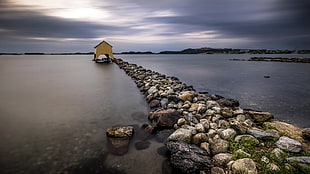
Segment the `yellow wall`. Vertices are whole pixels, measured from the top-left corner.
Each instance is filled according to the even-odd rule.
[[[108,44],[104,42],[103,42],[95,48],[95,55],[94,59],[97,59],[100,55],[104,54],[108,54],[111,59],[114,60],[114,58],[112,50],[112,46],[111,46]]]

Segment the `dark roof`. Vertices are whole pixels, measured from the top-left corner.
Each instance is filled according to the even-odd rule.
[[[112,47],[112,45],[111,45],[105,41],[103,41],[101,42],[94,47],[95,48],[99,46],[100,44],[105,43]]]

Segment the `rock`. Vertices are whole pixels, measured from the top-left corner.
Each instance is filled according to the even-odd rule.
[[[232,160],[232,154],[228,153],[220,153],[215,155],[214,154],[213,160],[213,164],[216,166],[221,166],[226,167],[227,163]]]
[[[142,125],[140,129],[137,133],[136,138],[140,140],[144,140],[148,138],[151,133],[152,135],[154,128],[152,125],[145,124],[143,125]]]
[[[261,130],[248,129],[247,132],[249,134],[254,136],[254,137],[262,139],[267,138],[275,138],[277,137],[269,133],[267,133]]]
[[[178,96],[181,100],[186,101],[190,101],[190,103],[193,99],[195,95],[195,92],[193,91],[186,91],[182,93]]]
[[[254,121],[255,122],[265,122],[269,120],[274,118],[274,117],[271,113],[267,112],[261,112],[249,110],[248,110],[244,113],[247,113]]]
[[[198,145],[200,145],[200,143],[207,141],[208,138],[205,133],[197,133],[199,134],[195,134],[192,138],[192,143]]]
[[[230,128],[223,130],[219,132],[220,137],[225,140],[227,140],[234,137],[236,135],[236,131],[233,129]]]
[[[207,136],[210,138],[212,138],[218,133],[213,129],[209,129],[208,134],[207,132]]]
[[[221,111],[222,116],[226,118],[229,118],[233,117],[233,111],[228,108],[222,108]]]
[[[261,161],[267,164],[271,161],[265,156],[262,156]]]
[[[184,173],[196,173],[200,171],[210,171],[213,166],[212,165],[211,159],[206,152],[201,149],[197,146],[196,145],[188,144],[182,141],[169,141],[166,146],[171,151],[171,155],[170,160],[172,165],[179,170]]]
[[[209,156],[210,154],[211,156],[210,145],[210,144],[206,142],[204,142],[200,144],[200,148],[207,152]]]
[[[169,102],[167,98],[163,98],[160,102],[160,104],[164,109],[168,109],[167,108]]]
[[[181,126],[187,123],[187,122],[184,118],[180,118],[179,120],[178,118],[177,125],[180,126]]]
[[[218,125],[220,128],[224,128],[224,129],[228,127],[229,127],[229,122],[228,122],[225,120],[219,120]]]
[[[222,168],[218,167],[212,167],[211,170],[211,174],[225,174],[225,172]]]
[[[155,139],[159,142],[163,143],[166,142],[167,138],[175,131],[172,129],[166,129],[158,131],[157,131],[155,135]]]
[[[302,151],[302,144],[298,141],[285,136],[280,137],[279,139],[276,143],[277,147],[279,147],[281,149],[289,152],[298,153]]]
[[[302,136],[305,140],[309,140],[310,142],[310,128],[306,128],[302,130]]]
[[[156,124],[157,127],[161,127],[165,128],[168,127],[172,128],[177,122],[179,118],[179,113],[174,109],[166,109],[168,110],[163,110],[157,111],[153,113],[152,112],[149,116],[150,121]]]
[[[209,120],[205,119],[200,119],[200,123],[204,126],[205,131],[209,129],[210,128],[210,124]]]
[[[229,142],[225,140],[221,139],[209,139],[211,153],[214,155],[221,153],[226,153],[228,152]]]
[[[232,170],[233,174],[241,174],[239,173],[246,174],[257,174],[256,164],[255,163],[252,159],[248,158],[242,158],[244,159],[239,159],[235,161],[232,165]]]
[[[247,128],[246,124],[245,124],[242,122],[235,120],[234,121],[230,121],[230,127],[236,131],[238,135],[239,134],[244,134],[246,133],[248,128]]]
[[[108,129],[107,128],[106,134],[108,138],[108,147],[111,152],[117,155],[122,155],[127,153],[128,151],[128,147],[129,143],[134,131],[134,128],[131,126],[114,126]]]
[[[195,127],[198,133],[199,132],[203,132],[201,133],[205,132],[205,129],[203,124],[201,123],[199,123],[195,125]]]
[[[190,143],[191,142],[192,134],[192,130],[181,128],[178,129],[171,134],[168,138],[167,141],[183,141],[187,143]]]
[[[157,86],[153,86],[148,90],[148,94],[153,94],[157,92],[158,92]]]
[[[161,101],[156,99],[152,100],[149,104],[150,109],[152,109],[160,107]]]
[[[107,129],[106,133],[108,137],[117,138],[128,138],[132,137],[134,130],[133,126],[114,126],[112,127]]]
[[[299,156],[297,157],[290,157],[285,159],[291,164],[294,165],[296,165],[296,162],[299,166],[310,169],[310,157],[308,156]]]
[[[135,148],[138,150],[142,150],[148,148],[149,147],[151,143],[148,141],[139,141],[141,142],[136,142],[135,144]]]
[[[216,101],[218,102],[220,106],[225,107],[237,107],[239,106],[239,102],[237,100],[231,99],[222,98]]]
[[[158,154],[164,157],[168,157],[170,154],[170,152],[166,146],[162,146],[158,148],[157,151]]]
[[[206,105],[208,109],[210,109],[214,107],[220,107],[220,105],[215,101],[207,101]]]

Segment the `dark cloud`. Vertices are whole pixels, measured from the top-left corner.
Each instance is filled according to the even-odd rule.
[[[206,0],[159,0],[155,1],[135,0],[120,0],[107,3],[106,1],[98,2],[97,8],[108,10],[112,15],[110,21],[114,20],[117,22],[113,24],[99,22],[68,19],[57,17],[48,16],[41,11],[18,8],[14,8],[4,1],[0,2],[0,32],[6,33],[6,36],[2,35],[0,39],[7,41],[7,44],[0,48],[9,47],[8,45],[21,44],[31,41],[33,46],[44,45],[57,45],[58,41],[53,41],[53,39],[66,38],[82,39],[81,44],[91,45],[94,41],[84,41],[88,39],[105,38],[110,38],[112,42],[122,46],[122,50],[126,51],[126,44],[129,49],[139,50],[140,47],[146,50],[153,50],[176,49],[176,44],[180,49],[185,48],[189,45],[205,47],[204,46],[255,48],[280,49],[310,49],[310,6],[309,0],[259,0],[255,1],[241,0],[220,0],[216,1]],[[211,38],[195,37],[191,38],[188,33],[210,32]],[[52,38],[50,41],[42,41],[28,40],[32,37]],[[80,41],[71,42],[72,46],[79,48],[77,43]],[[239,41],[235,43],[234,42],[224,43],[229,39]],[[160,44],[158,37],[163,40]]]

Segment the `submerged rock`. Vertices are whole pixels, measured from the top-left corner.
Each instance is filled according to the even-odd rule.
[[[169,141],[166,146],[171,152],[171,158],[170,158],[172,165],[176,168],[180,170],[184,173],[188,173],[188,174],[192,173],[196,173],[200,171],[205,171],[209,172],[213,166],[212,165],[211,159],[206,152],[201,149],[197,146],[192,144],[188,144],[182,141]]]
[[[132,126],[114,126],[108,129],[107,128],[106,134],[108,138],[108,147],[112,153],[119,155],[122,155],[127,153],[128,151],[128,147],[130,140],[133,135],[134,129]]]

